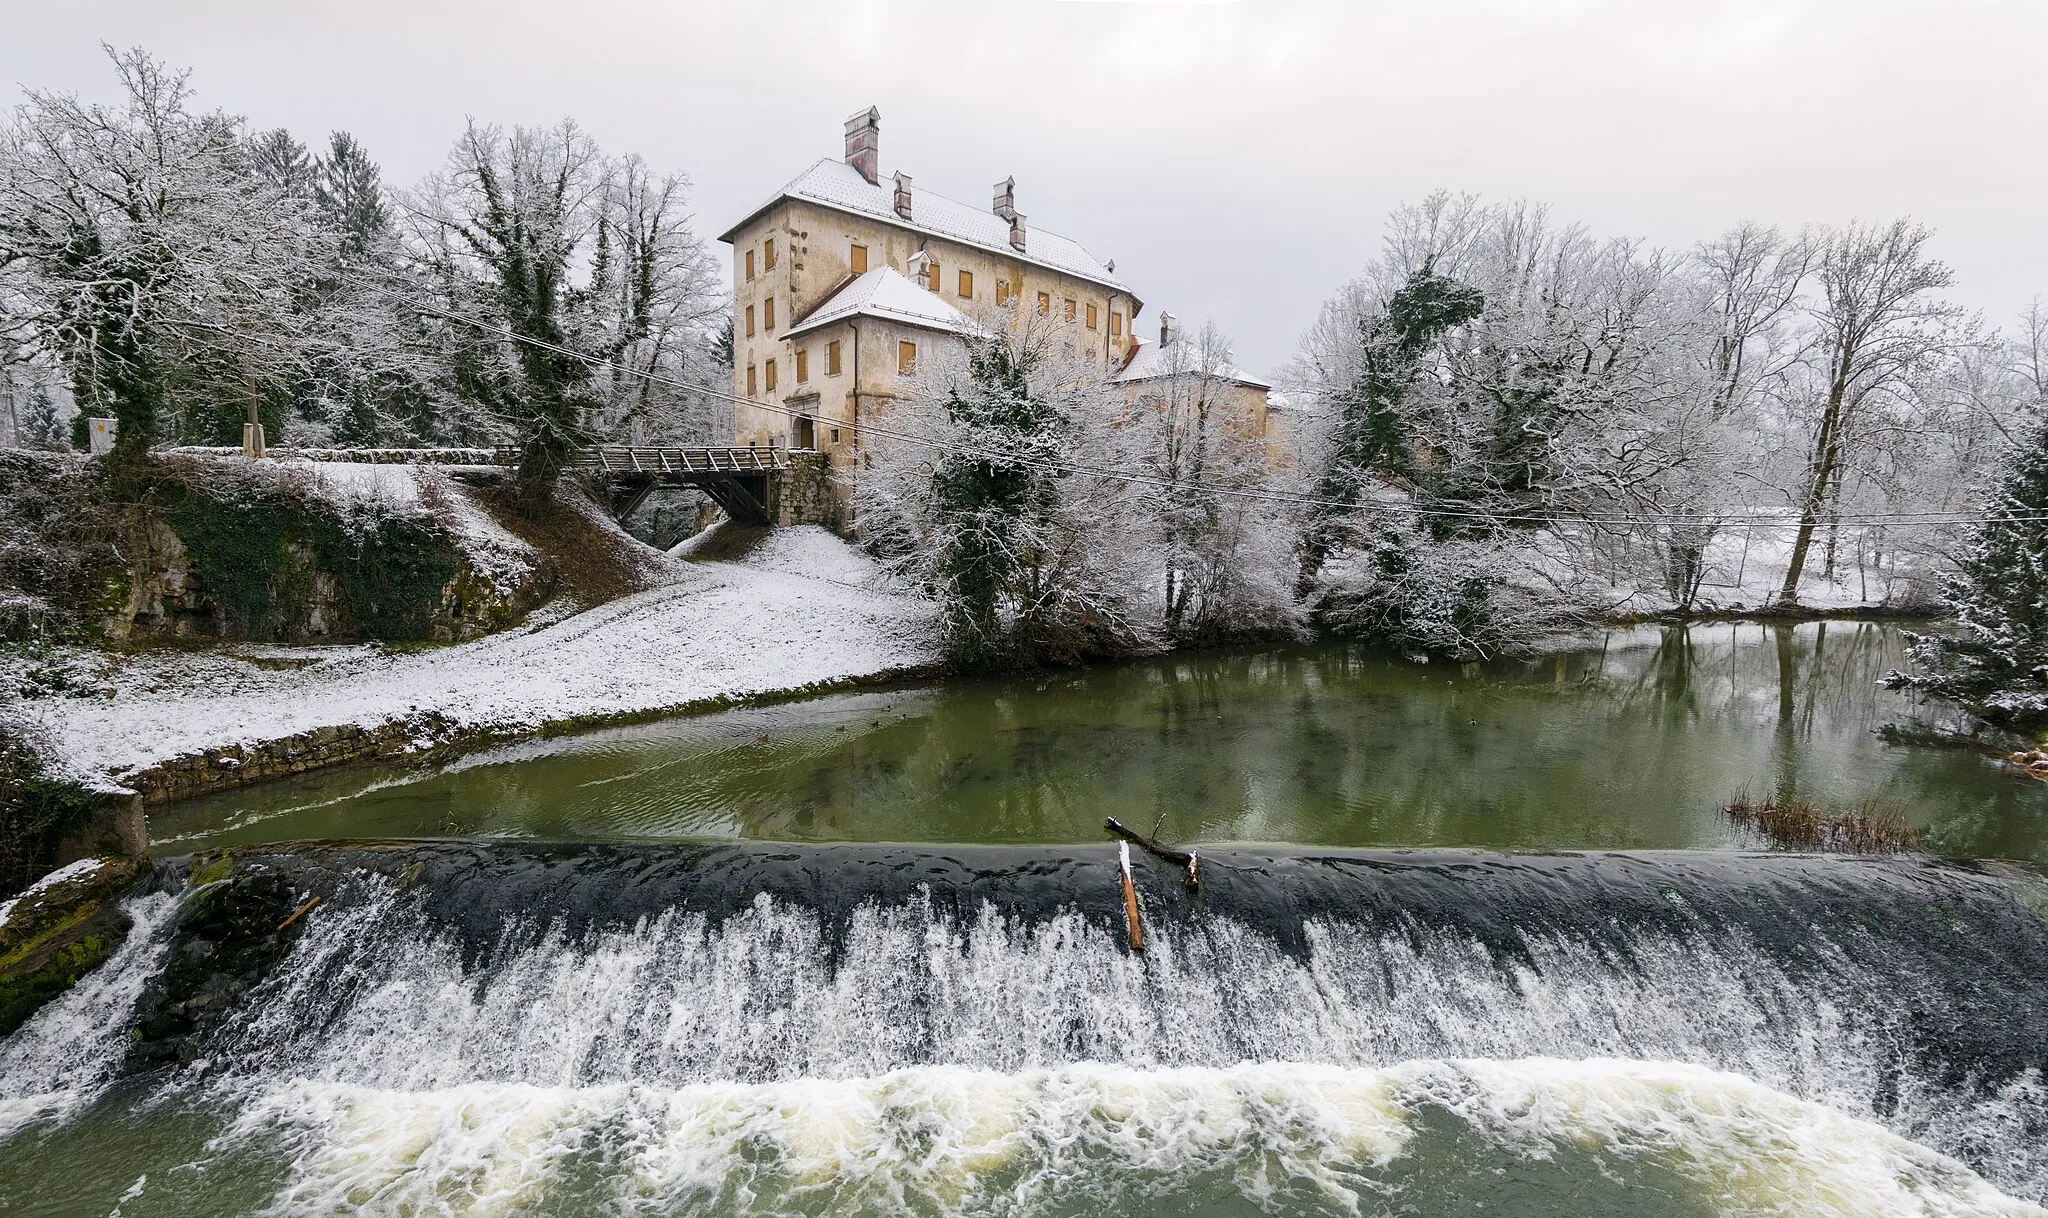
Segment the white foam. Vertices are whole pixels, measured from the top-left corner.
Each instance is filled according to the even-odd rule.
[[[1702,1211],[1736,1215],[2043,1215],[2047,1210],[2003,1196],[1956,1162],[1880,1129],[1732,1075],[1674,1063],[1536,1060],[1414,1062],[1376,1071],[1286,1063],[1158,1070],[1088,1064],[1007,1074],[928,1066],[859,1079],[646,1087],[552,1088],[500,1083],[411,1092],[296,1079],[269,1089],[246,1108],[228,1141],[285,1135],[294,1170],[269,1212],[504,1214],[559,1208],[637,1214],[688,1212],[1010,1214],[1041,1212],[1147,1212],[1190,1184],[1264,1207],[1284,1194],[1321,1212],[1380,1212],[1403,1201],[1401,1160],[1416,1148],[1418,1112],[1448,1113],[1485,1140],[1495,1164],[1533,1163],[1565,1151],[1594,1152],[1614,1171],[1644,1164],[1686,1183]]]

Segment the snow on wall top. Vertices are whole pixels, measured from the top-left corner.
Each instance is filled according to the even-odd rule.
[[[894,184],[887,178],[871,183],[853,166],[828,158],[821,158],[719,238],[730,243],[739,229],[760,212],[785,199],[795,198],[877,219],[895,226],[958,241],[1086,279],[1129,295],[1132,291],[1100,260],[1073,239],[1027,224],[1027,250],[1021,253],[1010,246],[1008,221],[987,209],[976,208],[917,187],[913,191],[912,219],[905,221],[894,209]]]
[[[870,316],[924,328],[956,333],[968,331],[973,325],[961,311],[888,266],[871,270],[852,280],[784,335],[791,339],[855,316]]]

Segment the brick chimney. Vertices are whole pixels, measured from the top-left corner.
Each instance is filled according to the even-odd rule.
[[[1009,223],[1009,241],[1013,248],[1020,252],[1025,252],[1027,248],[1027,240],[1024,214],[1013,209],[1008,217]]]
[[[871,106],[847,120],[845,124],[845,162],[857,169],[870,184],[878,182],[879,131],[879,109]]]
[[[894,211],[902,218],[909,221],[912,217],[912,180],[910,175],[898,171],[894,175]]]

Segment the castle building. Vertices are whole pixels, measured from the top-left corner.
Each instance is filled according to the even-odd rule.
[[[1028,309],[1073,325],[1076,350],[1087,353],[1135,402],[1166,361],[1148,358],[1134,328],[1144,303],[1107,263],[1070,238],[1029,224],[1016,204],[1014,179],[996,183],[992,205],[983,210],[916,187],[908,173],[879,171],[879,111],[871,107],[846,120],[843,158],[817,160],[720,237],[733,248],[735,442],[819,451],[832,467],[849,467],[857,458],[863,421],[880,423],[923,357],[971,328],[972,317],[993,307]],[[1263,428],[1263,383],[1244,377],[1243,390],[1258,397],[1256,412]]]
[[[1230,360],[1227,352],[1205,350],[1199,340],[1186,337],[1172,313],[1161,313],[1157,342],[1136,338],[1120,367],[1109,378],[1131,407],[1161,409],[1168,394],[1203,394],[1220,424],[1267,448],[1269,463],[1277,465],[1286,456],[1274,443],[1269,424],[1269,396],[1273,385],[1242,370]]]

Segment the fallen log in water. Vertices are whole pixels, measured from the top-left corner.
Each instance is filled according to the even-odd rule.
[[[1110,833],[1130,843],[1138,845],[1153,855],[1183,868],[1184,872],[1184,881],[1188,888],[1196,890],[1200,889],[1199,861],[1195,852],[1176,850],[1123,825],[1115,817],[1105,817],[1105,827]]]

